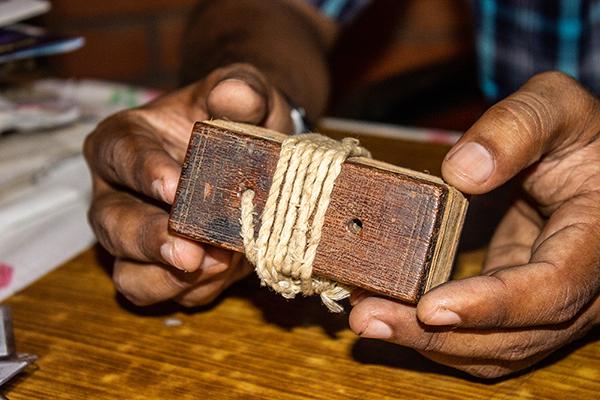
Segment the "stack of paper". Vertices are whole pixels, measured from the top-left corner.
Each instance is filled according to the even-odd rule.
[[[31,130],[0,136],[0,300],[8,297],[74,256],[91,245],[94,239],[86,217],[91,195],[91,184],[88,170],[82,155],[82,144],[88,133],[92,131],[99,120],[108,114],[125,108],[139,105],[152,99],[159,92],[100,81],[75,81],[45,80],[9,93],[0,93],[0,103],[4,94],[4,103],[32,104],[38,98],[54,98],[57,103],[72,104],[77,110],[77,121],[42,130]],[[20,108],[15,105],[13,109],[5,114],[8,121],[10,115],[19,115]],[[21,114],[20,121],[28,119]],[[0,121],[3,111],[0,106]]]
[[[9,25],[47,12],[51,7],[49,2],[44,0],[2,0],[0,3],[0,27]]]

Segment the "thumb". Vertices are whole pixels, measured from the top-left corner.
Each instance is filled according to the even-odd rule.
[[[206,107],[209,117],[227,119],[232,121],[264,126],[264,127],[286,133],[292,132],[294,128],[290,115],[290,106],[285,98],[267,78],[265,74],[252,65],[237,63],[215,70],[206,79],[209,89],[206,95]]]
[[[465,193],[474,194],[485,193],[501,185],[547,154],[558,154],[572,146],[584,142],[597,131],[598,121],[593,121],[587,116],[594,115],[592,108],[597,106],[595,99],[573,79],[561,73],[549,72],[532,77],[519,91],[489,109],[463,136],[447,155],[442,165],[442,173],[445,180]]]
[[[217,83],[208,94],[207,99],[207,110],[210,117],[229,120],[257,125],[261,124],[266,119],[268,108],[268,102],[265,88],[259,83],[251,84],[247,81],[241,78],[227,78]]]

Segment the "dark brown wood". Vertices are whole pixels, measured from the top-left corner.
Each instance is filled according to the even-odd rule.
[[[447,202],[449,187],[439,179],[399,169],[389,165],[361,159],[351,159],[344,164],[333,191],[329,208],[326,215],[322,237],[313,266],[313,274],[410,302],[416,302],[424,290],[438,239],[438,234]],[[200,241],[243,253],[243,245],[240,233],[240,194],[249,188],[256,192],[255,205],[259,215],[263,209],[279,154],[282,135],[239,129],[231,129],[208,123],[197,123],[193,131],[170,220],[170,226],[175,232]]]

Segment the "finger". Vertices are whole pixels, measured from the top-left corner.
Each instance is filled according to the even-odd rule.
[[[84,146],[86,158],[91,169],[103,179],[111,183],[125,186],[135,191],[165,203],[172,204],[174,199],[181,168],[178,163],[166,153],[159,143],[144,134],[140,127],[131,123],[128,117],[122,117],[118,114],[103,123],[87,138]]]
[[[227,269],[230,264],[230,255],[226,252],[221,250],[216,252],[212,251],[208,253],[199,269],[193,272],[182,271],[159,264],[143,263],[117,258],[113,272],[113,279],[116,289],[136,305],[147,305],[175,298],[193,287],[199,287]]]
[[[509,209],[498,226],[491,240],[490,244],[486,253],[486,257],[482,271],[483,274],[490,274],[495,270],[505,267],[525,264],[530,260],[534,243],[539,236],[544,224],[543,220],[535,210],[523,200],[517,200]]]
[[[153,264],[145,264],[118,258],[117,258],[114,265],[113,276],[113,281],[117,290],[125,296],[128,300],[137,305],[142,306],[164,301],[169,300],[198,282],[202,274],[202,270],[191,273],[187,273],[173,269],[163,265]]]
[[[289,104],[279,92],[276,90],[272,97],[272,101],[270,104],[269,114],[264,124],[265,127],[281,132],[289,134],[294,133],[294,126],[291,117],[291,108]]]
[[[586,333],[588,325],[585,318],[559,327],[542,327],[531,329],[513,330],[490,330],[444,329],[428,327],[417,320],[414,307],[377,297],[369,297],[358,304],[352,311],[350,317],[350,325],[353,331],[363,337],[381,339],[422,351],[467,358],[510,361],[525,360],[536,355],[553,350]]]
[[[418,351],[424,356],[440,364],[446,365],[465,372],[474,376],[487,379],[492,379],[502,377],[524,369],[533,365],[549,355],[551,351],[542,352],[531,357],[520,360],[500,360],[476,359],[469,357],[465,357],[451,356],[430,351]]]
[[[191,307],[205,305],[212,302],[228,287],[249,274],[252,270],[251,266],[246,262],[240,262],[241,254],[238,253],[233,255],[231,261],[220,265],[216,265],[210,270],[215,274],[205,281],[183,292],[175,298],[177,302],[186,307]]]
[[[373,294],[364,289],[359,288],[355,288],[351,293],[349,300],[350,304],[353,306],[357,305],[359,303],[366,298],[370,296],[373,296]]]
[[[235,64],[217,70],[207,77],[208,82],[214,82],[214,85],[207,95],[207,109],[210,117],[264,126],[271,129],[286,133],[291,133],[293,128],[290,112],[291,108],[281,94],[266,78],[258,69],[247,64]]]
[[[499,186],[536,161],[544,154],[558,154],[571,147],[588,141],[598,132],[600,124],[597,101],[575,81],[564,74],[553,72],[538,75],[530,80],[517,92],[489,109],[463,136],[446,157],[442,166],[442,174],[447,181],[466,193],[479,194],[487,192]]]
[[[268,101],[265,87],[256,89],[243,79],[237,78],[228,78],[218,83],[209,93],[207,99],[207,106],[209,113],[212,117],[257,125],[261,124],[265,120],[268,109]]]
[[[185,271],[194,271],[200,268],[205,257],[204,249],[200,244],[178,236],[172,235],[168,230],[168,213],[160,208],[144,202],[126,193],[115,191],[106,187],[103,193],[94,197],[89,213],[89,219],[99,241],[111,254],[119,257],[151,263],[165,263]]]
[[[586,200],[583,196],[571,200],[552,215],[533,247],[533,252],[528,264],[501,269],[488,276],[481,276],[447,283],[425,294],[417,306],[419,320],[430,325],[452,325],[464,327],[515,327],[562,323],[574,319],[596,294],[600,286],[598,255],[600,251],[600,232],[596,229],[600,221],[589,213],[589,207],[597,207],[597,200]]]

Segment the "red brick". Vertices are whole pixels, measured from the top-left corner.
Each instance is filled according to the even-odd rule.
[[[470,31],[471,27],[469,11],[462,0],[413,0],[408,2],[404,14],[402,21],[399,25],[400,32],[404,32],[405,36],[419,38],[427,37],[431,40],[452,38]]]
[[[186,16],[182,15],[178,16],[167,17],[161,20],[158,27],[158,53],[162,70],[171,74],[177,74],[181,63],[182,41],[183,33],[186,22]]]
[[[179,12],[183,9],[191,9],[197,2],[197,0],[97,0],[54,0],[52,3],[52,10],[51,15],[64,18],[94,18],[112,16],[122,16],[134,14],[157,13],[174,10]]]
[[[83,35],[86,40],[86,45],[76,52],[61,56],[55,57],[51,60],[59,75],[67,77],[89,77],[120,80],[139,80],[146,76],[150,59],[150,46],[147,29],[143,24],[108,28],[103,29],[97,28],[84,29],[74,33]]]

